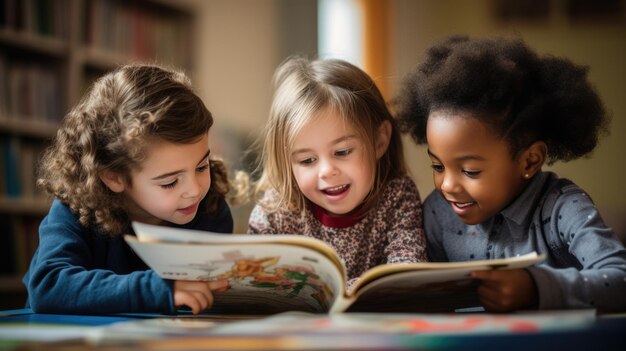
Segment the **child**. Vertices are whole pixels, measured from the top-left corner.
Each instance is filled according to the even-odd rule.
[[[149,65],[131,65],[122,67],[98,80],[86,96],[64,119],[53,144],[41,160],[39,184],[56,197],[47,216],[41,221],[39,247],[23,280],[29,292],[28,304],[37,313],[107,314],[122,312],[157,312],[174,313],[177,307],[185,305],[197,313],[212,306],[212,291],[225,288],[226,282],[164,281],[144,264],[125,242],[121,235],[132,232],[130,222],[135,221],[227,233],[232,233],[233,219],[224,198],[231,186],[222,163],[210,159],[208,132],[213,123],[213,118],[199,97],[194,94],[188,79],[184,74]]]
[[[345,261],[350,287],[366,269],[385,263],[421,261],[425,259],[425,241],[422,227],[420,197],[414,182],[407,174],[401,141],[393,119],[379,90],[367,74],[350,63],[334,59],[311,61],[296,57],[285,61],[277,70],[274,78],[276,89],[266,130],[262,156],[263,164],[262,174],[256,189],[260,201],[251,213],[248,232],[252,234],[300,234],[317,238],[330,244]]]
[[[435,190],[424,202],[424,225],[427,237],[429,258],[434,261],[461,261],[510,257],[534,251],[547,256],[544,263],[535,267],[510,271],[477,271],[472,275],[481,281],[479,295],[486,310],[499,312],[527,309],[595,308],[599,311],[626,311],[626,251],[611,228],[606,227],[590,198],[576,185],[549,172],[542,172],[542,166],[559,160],[568,161],[587,155],[596,147],[599,133],[606,131],[608,122],[602,103],[586,78],[587,69],[562,58],[538,56],[519,39],[470,39],[463,37],[451,37],[428,50],[425,60],[407,78],[405,88],[400,98],[399,118],[402,127],[409,131],[418,144],[427,144],[432,164]]]

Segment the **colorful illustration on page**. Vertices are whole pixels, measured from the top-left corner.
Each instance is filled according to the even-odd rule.
[[[193,263],[182,266],[205,273],[197,275],[195,279],[204,281],[227,279],[229,283],[229,289],[244,291],[252,288],[290,297],[313,299],[321,310],[325,310],[330,306],[330,302],[335,298],[333,290],[316,273],[314,267],[308,263],[286,264],[278,265],[282,256],[274,256],[256,257],[242,254],[239,250],[222,252],[222,258],[217,260],[208,260],[202,263]],[[312,261],[305,257],[301,261]]]
[[[267,289],[286,292],[287,296],[301,296],[301,294],[306,294],[313,299],[324,309],[329,308],[329,296],[332,297],[333,293],[326,283],[321,281],[311,265],[277,265],[280,259],[279,255],[260,258],[241,258],[236,260],[233,264],[231,270],[217,276],[216,279],[228,279],[231,286],[241,284],[247,285],[261,289]]]

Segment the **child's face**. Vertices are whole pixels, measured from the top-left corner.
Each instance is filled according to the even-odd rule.
[[[363,202],[373,185],[373,167],[367,153],[365,144],[355,129],[339,115],[330,109],[324,109],[318,113],[317,118],[311,123],[304,127],[294,140],[291,156],[292,171],[299,187],[305,197],[331,214],[342,215],[349,213]]]
[[[434,183],[436,187],[450,204],[455,212],[465,224],[478,224],[500,212],[520,193],[523,185],[524,166],[517,160],[513,160],[506,142],[498,138],[479,120],[470,116],[438,110],[431,113],[427,123],[427,132],[428,150],[432,163]]]
[[[191,144],[180,144],[159,140],[151,141],[148,145],[148,155],[146,159],[141,165],[141,170],[131,171],[132,186],[124,190],[129,202],[130,219],[148,223],[160,224],[164,221],[177,224],[184,224],[190,222],[194,217],[198,209],[198,205],[208,192],[211,182],[208,158],[209,154],[208,135],[206,135],[198,141]]]

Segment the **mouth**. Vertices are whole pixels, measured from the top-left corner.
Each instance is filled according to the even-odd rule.
[[[460,208],[465,208],[470,206],[476,203],[474,202],[467,202],[463,203],[459,202],[453,202],[454,205]]]
[[[463,202],[451,201],[453,200],[448,200],[448,201],[455,210],[462,211],[476,204],[476,202],[475,201]]]
[[[196,209],[198,205],[198,203],[194,203],[193,205],[183,208],[177,210],[185,214],[189,214],[195,212]]]
[[[349,189],[350,185],[348,184],[328,188],[320,190],[325,194],[331,196],[336,196],[341,194],[345,192]]]

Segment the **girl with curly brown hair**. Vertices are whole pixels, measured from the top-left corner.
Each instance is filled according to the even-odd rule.
[[[563,58],[536,55],[521,39],[472,39],[454,36],[429,48],[424,61],[408,76],[400,99],[399,120],[418,144],[427,144],[432,165],[435,190],[424,202],[424,221],[429,258],[433,261],[463,261],[510,257],[534,251],[546,255],[545,263],[528,269],[477,271],[472,274],[481,284],[478,291],[483,307],[489,311],[506,311],[526,309],[596,308],[600,312],[626,310],[626,251],[612,229],[605,225],[597,209],[587,194],[572,182],[541,169],[544,163],[573,160],[588,154],[595,148],[599,135],[607,130],[608,118],[598,96],[587,79],[587,69]]]
[[[192,89],[189,79],[182,73],[151,65],[125,65],[99,79],[78,105],[65,116],[53,144],[45,153],[41,162],[39,184],[55,198],[49,212],[39,227],[40,242],[29,269],[23,280],[28,289],[28,303],[35,312],[88,314],[128,312],[157,312],[174,313],[178,306],[189,306],[195,314],[212,306],[212,291],[225,288],[226,281],[211,282],[165,281],[146,266],[126,244],[121,236],[132,232],[131,221],[231,233],[233,228],[233,220],[226,198],[232,186],[223,163],[210,157],[209,130],[213,123],[212,115]]]

